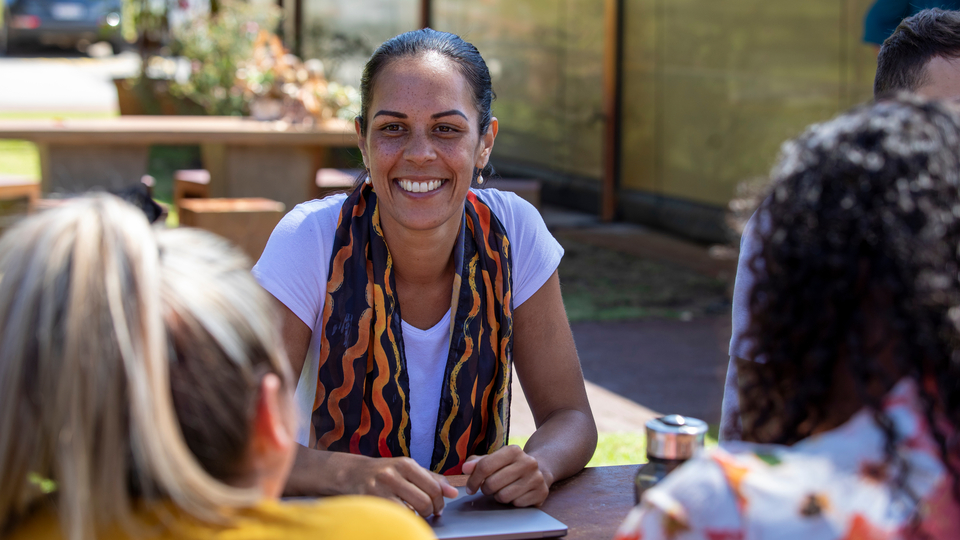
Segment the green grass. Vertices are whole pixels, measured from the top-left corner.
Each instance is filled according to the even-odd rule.
[[[725,281],[706,277],[683,267],[578,242],[559,234],[557,238],[566,251],[559,267],[564,304],[570,322],[636,319],[648,317],[682,319],[727,312],[730,307],[725,295],[727,286]]]
[[[592,467],[637,464],[646,463],[645,446],[645,433],[621,432],[623,433],[599,433],[596,451],[587,466]],[[707,448],[717,446],[718,425],[711,425],[706,437],[705,443]],[[529,437],[523,436],[510,437],[509,443],[524,447]]]
[[[19,140],[0,140],[0,176],[23,176],[36,179],[40,179],[40,165],[38,153],[35,145],[27,141]]]
[[[0,139],[0,176],[23,176],[40,179],[40,161],[36,146],[28,141]],[[7,120],[55,119],[75,119],[108,118],[116,115],[109,113],[81,111],[82,112],[49,111],[5,111],[0,113],[0,119]]]

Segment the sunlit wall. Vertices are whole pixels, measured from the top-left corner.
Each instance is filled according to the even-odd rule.
[[[850,105],[870,98],[875,51],[860,43],[862,20],[871,0],[625,0],[623,18],[623,80],[621,170],[618,195],[620,217],[653,224],[705,240],[723,240],[723,212],[739,181],[767,174],[781,143],[810,123],[827,119]],[[598,0],[486,0],[478,2],[434,0],[434,27],[459,33],[475,43],[495,68],[496,112],[502,129],[494,155],[503,172],[536,175],[547,181],[545,197],[596,212],[599,204],[603,118],[601,104],[604,1]]]
[[[740,180],[767,175],[782,142],[813,122],[828,119],[847,106],[870,98],[875,59],[873,49],[860,43],[862,20],[871,0],[807,0],[800,2],[781,0],[626,0],[624,19],[623,122],[620,205],[624,217],[653,223],[709,240]]]
[[[519,169],[539,177],[545,172],[558,172],[570,179],[577,179],[589,185],[596,184],[602,173],[601,149],[603,124],[600,85],[603,55],[603,2],[596,0],[488,0],[477,2],[465,2],[454,0],[434,0],[433,23],[435,28],[457,33],[477,46],[490,66],[497,98],[493,110],[499,120],[500,130],[494,152],[494,164],[511,171]]]
[[[363,64],[376,47],[385,40],[398,34],[418,27],[420,0],[303,0],[303,9],[301,34],[303,42],[301,48],[303,56],[307,58],[316,57],[323,58],[327,64],[329,75],[342,82],[358,86]],[[291,6],[287,11],[287,21],[292,20],[292,0],[286,0],[285,5]]]
[[[652,224],[707,241],[724,240],[723,212],[739,181],[766,175],[781,143],[813,122],[825,120],[854,103],[869,99],[875,61],[875,50],[861,43],[862,19],[872,0],[623,0],[622,126],[618,210],[620,218]],[[433,27],[457,33],[477,45],[490,66],[498,98],[493,107],[501,125],[492,160],[502,174],[543,178],[545,200],[599,212],[603,146],[602,81],[605,0],[433,0]],[[304,0],[304,22],[362,37],[372,50],[382,40],[418,25],[419,0]],[[364,52],[338,62],[338,78],[355,84]],[[324,53],[322,39],[304,43],[304,50]]]

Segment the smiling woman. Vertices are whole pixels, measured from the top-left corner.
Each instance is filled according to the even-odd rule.
[[[456,494],[441,474],[469,474],[468,489],[493,494],[501,501],[523,506],[543,503],[553,482],[574,474],[587,463],[596,445],[596,429],[587,400],[578,358],[562,303],[557,272],[562,250],[532,206],[510,193],[476,189],[488,164],[499,126],[491,111],[493,96],[489,73],[477,49],[454,35],[426,29],[400,35],[382,45],[367,63],[361,84],[362,107],[355,126],[368,178],[352,193],[299,205],[278,225],[253,273],[282,306],[287,351],[299,380],[296,397],[305,420],[297,437],[303,445],[286,489],[291,494],[370,493],[405,501],[424,516],[442,511],[443,497]],[[539,427],[523,448],[508,445],[511,370],[515,368]]]

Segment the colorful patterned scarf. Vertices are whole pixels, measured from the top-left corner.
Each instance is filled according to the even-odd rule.
[[[323,319],[317,390],[312,419],[317,437],[316,448],[379,457],[410,456],[410,392],[392,260],[381,229],[376,195],[371,186],[363,185],[348,196],[341,209],[330,265]],[[430,470],[445,474],[460,474],[463,461],[470,455],[492,453],[506,444],[509,428],[512,333],[512,284],[510,246],[503,227],[488,205],[469,191],[454,255],[456,273],[452,293],[450,342]]]

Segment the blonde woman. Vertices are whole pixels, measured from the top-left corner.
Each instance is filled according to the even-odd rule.
[[[430,538],[429,527],[402,506],[372,498],[344,498],[300,504],[277,503],[294,455],[290,373],[276,329],[269,299],[244,269],[243,257],[214,238],[195,231],[154,231],[138,211],[108,195],[79,200],[22,221],[0,241],[0,535],[15,538],[263,538]]]

